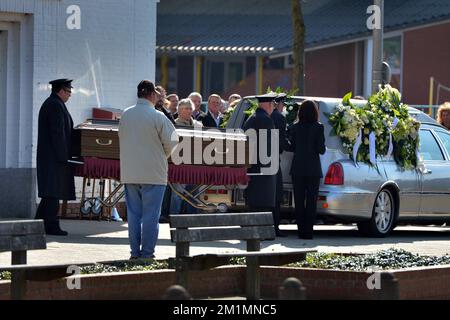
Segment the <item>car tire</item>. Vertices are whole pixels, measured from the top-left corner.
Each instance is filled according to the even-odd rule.
[[[358,223],[358,229],[362,235],[370,237],[381,238],[385,237],[392,231],[396,224],[396,211],[395,200],[392,193],[389,189],[382,189],[376,196],[372,211],[372,215],[371,219],[367,221],[363,221]]]

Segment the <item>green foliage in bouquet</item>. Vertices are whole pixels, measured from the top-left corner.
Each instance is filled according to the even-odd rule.
[[[364,114],[363,110],[353,105],[350,100],[352,93],[350,92],[344,96],[341,103],[337,107],[335,112],[331,114],[327,113],[324,113],[328,118],[332,128],[331,134],[339,136],[343,142],[343,146],[353,161],[353,146],[356,142],[357,138],[364,126],[364,125],[369,123],[369,119],[367,115]],[[358,161],[369,161],[370,157],[366,159],[366,154],[358,155]]]
[[[294,90],[291,90],[286,93],[287,96],[285,114],[287,118],[291,119],[291,122],[288,121],[288,123],[293,123],[297,115],[297,108],[292,100],[290,102],[291,97],[299,90],[297,89]],[[250,106],[244,113],[249,117],[253,115],[258,107],[258,103],[257,99],[252,99],[248,101],[250,102]],[[224,112],[223,116],[223,120],[221,126],[222,128],[226,128],[229,120],[233,114],[236,108],[228,108],[228,110]],[[269,93],[273,92],[277,93],[277,94],[281,93],[286,92],[282,87],[278,87],[273,91],[269,85],[265,93]],[[290,110],[289,107],[293,107]]]
[[[416,151],[419,145],[419,138],[418,134],[420,126],[420,122],[411,117],[408,112],[408,106],[401,102],[401,96],[398,90],[388,85],[369,98],[367,104],[362,107],[357,107],[351,103],[350,99],[353,94],[350,92],[344,96],[341,103],[337,106],[335,112],[330,114],[326,114],[332,127],[332,134],[337,135],[341,138],[344,148],[353,161],[353,148],[359,135],[361,134],[361,144],[358,150],[357,157],[357,161],[373,165],[370,161],[369,135],[373,132],[375,137],[375,143],[376,155],[383,156],[388,154],[390,138],[392,134],[393,153],[392,154],[397,164],[403,169],[411,169],[417,167]]]

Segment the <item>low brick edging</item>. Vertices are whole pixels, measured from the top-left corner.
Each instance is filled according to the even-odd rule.
[[[154,271],[143,271],[81,275],[81,289],[67,290],[67,278],[45,282],[28,281],[27,288],[27,299],[33,300],[38,299],[49,300],[107,300],[140,299],[161,299],[167,288],[175,283],[175,270],[156,270]],[[190,294],[195,297],[224,296],[231,296],[244,293],[245,273],[245,266],[215,268],[208,271],[194,271],[189,274],[189,280],[191,285],[189,289]],[[0,281],[0,300],[10,299],[10,281]]]
[[[369,290],[367,286],[367,280],[374,273],[370,272],[362,272],[335,270],[300,268],[274,267],[263,267],[262,272],[261,291],[264,296],[272,298],[276,298],[278,294],[278,288],[283,281],[289,277],[295,277],[299,279],[306,288],[306,295],[308,299],[376,299],[393,295],[388,292],[383,292],[377,289]],[[446,300],[450,299],[450,265],[442,266],[420,267],[394,270],[382,271],[391,275],[397,280],[398,286],[398,295],[399,299],[442,299]]]
[[[442,266],[424,267],[412,268],[396,270],[394,274],[398,280],[400,288],[400,299],[443,299],[450,300],[450,265],[444,265]]]
[[[161,299],[166,289],[175,283],[175,272],[171,270],[159,270],[155,271],[114,273],[107,274],[83,275],[81,279],[81,290],[67,290],[67,279],[47,282],[28,282],[27,299],[34,299],[150,299]],[[390,296],[379,290],[368,290],[366,283],[368,278],[373,273],[367,272],[343,271],[319,269],[276,267],[261,267],[261,295],[266,298],[274,299],[278,298],[278,290],[284,280],[289,277],[297,277],[306,288],[307,299],[374,299]],[[392,270],[387,272],[398,280],[398,295],[400,299],[450,299],[450,265],[442,266],[411,268],[400,270]],[[189,293],[196,298],[201,298],[245,295],[245,266],[227,266],[205,271],[192,271],[189,275]],[[0,281],[0,300],[9,299],[9,281]]]

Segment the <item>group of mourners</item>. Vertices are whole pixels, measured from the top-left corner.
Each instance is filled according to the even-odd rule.
[[[123,111],[119,124],[120,160],[121,182],[125,187],[128,227],[132,259],[153,257],[159,231],[159,222],[164,196],[167,192],[168,158],[177,143],[175,125],[220,128],[225,103],[219,95],[214,94],[208,97],[208,106],[206,112],[201,110],[202,97],[196,91],[180,101],[176,95],[166,95],[163,87],[156,87],[150,80],[142,80],[137,87],[137,103]],[[298,116],[294,124],[288,128],[283,111],[286,95],[273,92],[255,97],[259,104],[255,112],[246,119],[243,127],[244,131],[252,129],[256,131],[257,147],[265,143],[271,159],[281,159],[271,155],[272,149],[280,152],[291,151],[294,155],[290,169],[294,190],[295,209],[299,238],[312,239],[319,185],[322,174],[320,155],[326,153],[324,127],[319,121],[318,107],[313,100],[305,100],[298,104]],[[75,200],[74,167],[70,164],[71,154],[73,121],[65,105],[72,93],[71,79],[60,79],[50,82],[53,91],[40,109],[38,127],[37,167],[38,189],[41,200],[35,217],[44,220],[46,233],[53,235],[68,235],[60,228],[58,213],[60,200]],[[277,171],[268,174],[264,171],[274,164],[267,164],[259,159],[248,169],[250,180],[245,192],[247,206],[256,211],[269,210],[273,213],[275,231],[278,238],[286,235],[279,229],[280,219],[280,207],[283,200],[283,180],[280,164],[276,163]],[[279,132],[278,148],[272,148],[270,141],[272,132]],[[233,108],[242,97],[233,94],[226,106]],[[267,130],[267,140],[261,142],[263,135],[259,135],[260,130]],[[173,210],[180,212],[179,202]]]

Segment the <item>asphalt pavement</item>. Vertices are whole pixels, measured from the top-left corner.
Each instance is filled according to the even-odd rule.
[[[314,240],[304,240],[296,238],[296,225],[282,225],[281,228],[288,236],[284,238],[277,238],[272,241],[262,241],[262,250],[272,251],[306,248],[314,249],[320,252],[351,253],[372,253],[383,249],[394,248],[400,248],[423,255],[439,255],[450,254],[450,227],[434,226],[398,226],[389,237],[380,239],[361,237],[358,233],[356,226],[348,225],[315,225]],[[28,251],[28,264],[78,263],[129,259],[129,248],[127,223],[121,222],[95,221],[82,220],[61,220],[62,228],[69,232],[69,236],[64,237],[56,236],[47,236],[47,250]],[[221,242],[193,243],[190,250],[191,254],[210,253],[221,253],[245,250],[245,243],[237,241],[219,241]],[[175,256],[175,247],[170,238],[170,231],[169,224],[160,224],[160,232],[155,254],[157,259],[161,259]],[[0,253],[0,264],[10,264],[10,253]]]

